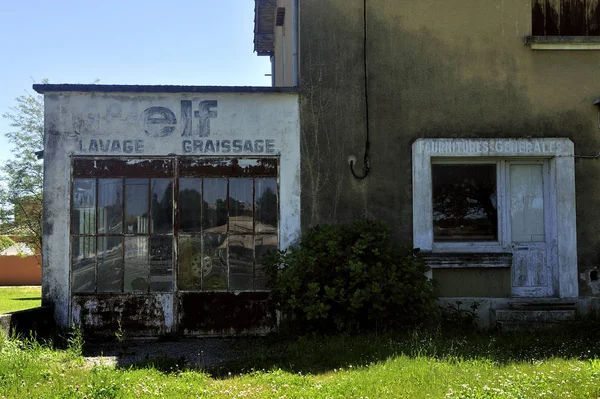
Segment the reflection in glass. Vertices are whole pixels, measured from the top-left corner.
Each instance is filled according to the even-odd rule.
[[[168,234],[173,232],[173,180],[164,178],[160,179],[151,179],[152,189],[152,233],[163,234]]]
[[[255,228],[257,233],[277,233],[278,210],[277,183],[276,178],[255,178],[255,188],[256,226]]]
[[[202,290],[226,290],[228,286],[227,250],[227,236],[219,234],[207,234],[202,236]]]
[[[229,255],[230,277],[230,290],[252,290],[253,286],[254,247],[254,237],[251,235],[233,235],[229,237]]]
[[[126,179],[125,206],[125,227],[126,229],[124,233],[129,234],[134,234],[147,233],[148,229],[148,179]]]
[[[253,233],[253,179],[249,178],[231,178],[229,181],[229,229],[230,233]]]
[[[98,179],[98,234],[121,234],[122,224],[122,179]]]
[[[72,234],[80,235],[92,235],[96,234],[95,229],[95,216],[96,194],[95,179],[73,179],[73,202],[71,214],[71,218]]]
[[[433,164],[432,169],[433,222],[434,232],[434,240],[439,242],[446,241],[494,241],[498,239],[497,194],[496,187],[496,164],[471,164],[467,165],[451,164]]]
[[[181,236],[180,234],[178,245],[178,288],[182,290],[201,290],[202,272],[202,254],[201,237],[197,236]],[[206,262],[207,266],[212,265],[210,261]]]
[[[254,279],[254,289],[259,290],[270,289],[269,282],[270,284],[269,278],[263,268],[263,258],[267,253],[276,252],[278,251],[278,239],[277,235],[257,235],[255,238],[255,257],[256,259]]]
[[[72,292],[95,292],[95,237],[72,237]]]
[[[149,265],[148,264],[148,237],[138,236],[140,237],[125,237],[124,240],[125,245],[124,248],[125,252],[124,259],[124,288],[125,292],[146,292],[148,288]]]
[[[123,269],[122,248],[122,240],[121,236],[109,236],[105,237],[98,237],[97,253],[98,259],[98,275],[97,288],[98,292],[120,292],[122,288],[122,273]]]
[[[171,291],[173,287],[173,240],[172,236],[156,236],[150,238],[150,278],[149,283],[150,291],[161,292]]]
[[[509,170],[509,174],[510,188],[509,193],[511,229],[511,238],[512,242],[545,242],[544,200],[543,169],[542,164],[511,164]]]
[[[180,229],[179,227],[180,232],[199,232],[201,229],[201,205],[202,201],[201,192],[201,188],[202,180],[198,178],[181,178],[179,181],[179,200],[178,205],[179,209]]]
[[[226,204],[227,192],[227,180],[223,178],[205,178],[203,181],[203,190],[204,194],[203,205],[203,226],[204,232],[219,233],[225,233],[227,221],[227,208]]]

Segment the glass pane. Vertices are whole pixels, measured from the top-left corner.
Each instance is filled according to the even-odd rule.
[[[148,179],[126,179],[125,208],[125,234],[133,234],[148,233]]]
[[[545,242],[544,211],[543,168],[541,164],[524,165],[522,164],[514,164],[510,166],[510,206],[511,228],[511,237],[513,242]]]
[[[275,178],[255,178],[255,186],[256,226],[255,225],[256,232],[265,233],[277,233],[278,212],[277,181]]]
[[[122,234],[122,179],[98,179],[98,234]]]
[[[179,236],[178,255],[178,288],[182,290],[201,290],[202,268],[202,254],[201,237],[185,236]],[[212,264],[211,262],[207,262],[207,266]]]
[[[205,178],[203,182],[204,199],[203,200],[203,226],[204,232],[217,233],[225,233],[227,228],[227,208],[226,204],[227,190],[227,180],[223,178]]]
[[[71,216],[72,234],[81,234],[92,235],[96,234],[95,229],[95,212],[96,196],[95,179],[73,179],[73,202]]]
[[[230,290],[253,290],[253,275],[254,253],[254,240],[252,235],[235,235],[229,237],[229,254],[230,276]]]
[[[264,270],[262,265],[263,257],[268,253],[278,251],[278,239],[277,235],[260,235],[255,237],[255,256],[256,260],[254,282],[254,289],[259,290],[272,288],[268,286],[269,279]]]
[[[227,249],[227,236],[219,234],[208,234],[203,236],[202,249],[202,286],[203,290],[225,290],[228,286]]]
[[[496,170],[496,164],[473,164],[467,165],[433,164],[432,170],[433,216],[434,240],[439,242],[456,241],[496,241],[498,237]]]
[[[110,236],[106,237],[98,237],[98,276],[97,278],[98,292],[122,292],[122,274],[123,270],[122,247],[122,237],[118,236]]]
[[[95,237],[72,237],[72,292],[95,292]]]
[[[156,236],[150,238],[150,276],[149,283],[150,291],[161,292],[168,292],[173,290],[173,236]]]
[[[145,292],[148,288],[149,267],[148,262],[148,238],[139,236],[137,237],[125,237],[124,240],[125,245],[124,274],[124,290],[127,292],[137,291]]]
[[[234,233],[253,233],[253,179],[249,178],[231,178],[229,182],[229,232]]]
[[[173,233],[173,179],[151,179],[152,189],[152,233],[165,234]]]
[[[181,178],[179,181],[179,199],[178,206],[179,208],[180,232],[197,232],[201,231],[201,205],[202,201],[201,192],[202,179],[190,178]]]

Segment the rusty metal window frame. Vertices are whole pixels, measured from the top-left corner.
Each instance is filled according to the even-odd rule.
[[[171,291],[155,291],[150,289],[150,250],[148,250],[148,279],[146,293],[174,292],[178,291],[179,272],[178,255],[180,236],[186,237],[201,236],[205,234],[202,230],[198,233],[183,233],[179,231],[180,223],[180,216],[178,207],[180,178],[199,178],[203,187],[205,178],[225,178],[227,183],[226,209],[227,265],[227,288],[218,291],[232,291],[230,277],[231,267],[229,247],[229,236],[239,236],[243,234],[230,231],[229,221],[230,211],[230,178],[252,178],[252,235],[252,244],[253,257],[252,272],[252,288],[238,291],[268,291],[268,289],[256,288],[256,270],[257,260],[256,247],[257,237],[275,236],[277,249],[279,245],[279,223],[280,219],[279,204],[280,199],[279,186],[279,157],[221,157],[217,158],[179,157],[148,157],[123,159],[111,157],[92,157],[78,156],[72,158],[70,194],[73,193],[75,179],[93,179],[95,187],[95,198],[94,211],[95,215],[94,234],[75,234],[72,226],[73,202],[73,194],[70,201],[70,265],[69,269],[72,294],[110,294],[141,291],[125,291],[125,238],[130,237],[148,237],[148,245],[152,236],[172,237],[172,258]],[[98,181],[105,178],[121,179],[122,196],[121,201],[121,233],[98,233]],[[98,240],[107,237],[121,237],[121,286],[119,291],[98,291]],[[148,179],[148,227],[146,233],[126,233],[125,228],[126,180],[133,178]],[[73,261],[72,257],[73,241],[77,238],[94,238],[94,291],[77,292],[73,291]],[[173,231],[169,234],[151,233],[152,213],[152,182],[154,178],[172,178],[172,213]],[[256,230],[256,180],[263,178],[275,178],[277,209],[277,224],[275,232],[261,232]],[[205,290],[201,288],[184,291],[215,291]],[[202,202],[205,195],[202,189]]]

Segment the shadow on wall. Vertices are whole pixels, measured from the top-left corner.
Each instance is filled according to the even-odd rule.
[[[401,243],[412,243],[412,142],[421,137],[569,137],[576,143],[576,151],[597,151],[600,137],[591,112],[582,111],[578,103],[563,111],[543,110],[543,98],[537,106],[531,103],[525,83],[528,71],[519,68],[516,57],[521,48],[492,43],[486,48],[476,48],[469,41],[449,43],[446,38],[435,37],[430,29],[406,30],[402,18],[378,15],[376,9],[369,8],[367,53],[368,57],[368,87],[371,141],[371,175],[365,181],[356,181],[350,173],[346,157],[353,154],[359,159],[357,168],[361,168],[365,136],[365,115],[363,63],[363,2],[328,2],[306,1],[303,5],[301,40],[302,189],[302,227],[325,223],[339,223],[361,218],[386,220]],[[599,161],[578,160],[576,164],[579,252],[580,264],[592,264],[599,253],[600,214],[592,211],[600,194]],[[556,58],[558,65],[566,65],[567,58]],[[524,46],[521,40],[514,46]]]

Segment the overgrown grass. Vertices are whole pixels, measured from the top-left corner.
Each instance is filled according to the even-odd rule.
[[[418,331],[404,334],[328,337],[312,337],[297,339],[257,339],[247,341],[252,349],[247,356],[213,370],[204,371],[181,367],[166,368],[160,361],[130,368],[117,368],[99,365],[88,366],[82,357],[80,334],[71,335],[68,349],[60,350],[30,341],[0,338],[0,398],[152,398],[156,397],[175,398],[211,397],[218,398],[511,398],[597,398],[600,394],[600,347],[592,334],[563,333],[504,336],[486,336],[482,335],[445,337],[441,335]]]
[[[0,314],[12,312],[41,306],[41,287],[0,287]]]

